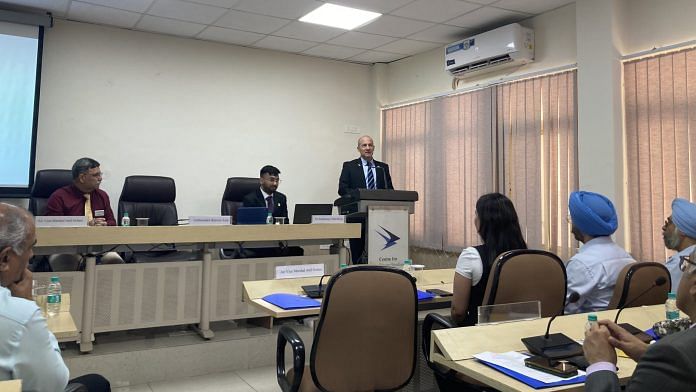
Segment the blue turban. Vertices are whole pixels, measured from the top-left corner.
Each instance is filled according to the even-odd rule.
[[[683,198],[675,198],[672,203],[672,220],[676,227],[685,235],[692,238],[696,238],[696,205]]]
[[[615,232],[618,226],[618,221],[615,209],[611,201],[606,197],[600,194],[585,191],[572,192],[569,198],[569,209],[573,225],[577,227],[580,231],[587,235],[594,237],[611,235]]]

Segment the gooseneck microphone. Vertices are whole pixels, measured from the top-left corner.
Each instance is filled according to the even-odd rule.
[[[386,173],[385,169],[381,166],[375,165],[375,168],[380,170],[382,173],[383,180],[384,184],[384,188],[382,189],[388,189],[388,185],[387,180]]]
[[[661,277],[656,278],[652,285],[637,296],[620,307],[614,319],[614,323],[617,323],[619,316],[624,309],[628,307],[656,287],[663,286],[667,281],[664,276],[659,276]]]
[[[520,339],[531,353],[542,356],[546,358],[555,359],[566,358],[583,354],[582,346],[572,339],[561,333],[549,334],[551,324],[557,316],[562,314],[567,305],[578,301],[580,296],[577,292],[572,292],[561,309],[549,320],[546,331],[544,335],[524,338]]]

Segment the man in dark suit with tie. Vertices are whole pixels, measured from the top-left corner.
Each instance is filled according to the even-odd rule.
[[[266,207],[273,217],[288,217],[287,203],[287,199],[285,195],[277,191],[280,181],[280,171],[275,166],[267,165],[260,169],[260,188],[246,195],[243,199],[243,207]]]
[[[590,365],[587,369],[587,376],[585,390],[595,392],[618,392],[620,388],[615,366],[617,360],[615,348],[620,349],[637,362],[637,366],[625,391],[629,392],[644,391],[684,391],[696,389],[696,329],[693,323],[690,329],[668,335],[652,345],[645,344],[629,332],[608,320],[601,320],[598,326],[594,326],[586,334],[583,346],[584,354]],[[677,307],[689,316],[692,323],[696,320],[696,252],[692,252],[690,256],[682,256],[680,266],[682,277],[678,283],[677,296]]]
[[[344,162],[339,180],[338,193],[341,196],[346,196],[356,189],[394,189],[393,187],[388,164],[373,159],[374,147],[373,139],[369,136],[365,135],[358,139],[357,149],[361,157],[350,161]],[[367,263],[362,257],[365,241],[365,230],[364,219],[360,220],[362,224],[361,239],[350,239],[351,257],[354,264]]]

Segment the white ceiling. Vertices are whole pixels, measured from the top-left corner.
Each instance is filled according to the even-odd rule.
[[[506,24],[519,21],[571,3],[576,0],[331,0],[332,3],[379,12],[385,14],[373,22],[351,31],[298,22],[297,19],[326,2],[314,0],[0,0],[0,8],[13,9],[29,9],[49,11],[57,18],[137,30],[295,53],[361,63],[389,62],[430,50],[480,32]]]

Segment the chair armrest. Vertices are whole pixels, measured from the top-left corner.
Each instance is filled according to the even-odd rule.
[[[65,387],[64,392],[88,392],[88,391],[87,387],[83,384],[79,383],[70,383]]]
[[[277,344],[276,361],[277,379],[282,391],[287,392],[294,392],[298,391],[302,380],[305,364],[305,349],[303,341],[297,333],[291,328],[287,326],[282,326],[279,331],[278,335]],[[287,378],[285,368],[285,350],[286,343],[290,344],[292,350],[293,362],[293,378],[291,383]]]
[[[439,371],[439,369],[435,367],[431,360],[430,356],[431,336],[431,332],[435,323],[441,328],[452,328],[456,327],[452,321],[436,313],[428,313],[425,318],[422,325],[422,330],[421,343],[424,356],[429,367],[434,370]]]

